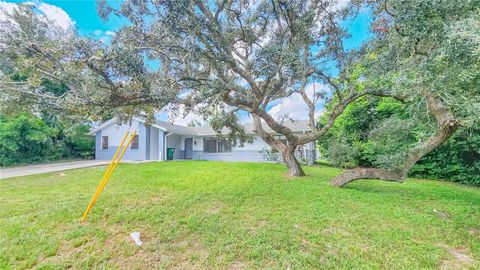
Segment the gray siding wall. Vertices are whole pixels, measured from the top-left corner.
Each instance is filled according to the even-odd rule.
[[[102,148],[101,141],[102,132],[100,131],[96,133],[96,137],[95,154],[95,159],[101,159],[101,146]]]
[[[166,160],[166,155],[165,143],[165,132],[161,130],[159,130],[158,134],[158,138],[159,156],[159,160]]]
[[[163,149],[159,148],[159,141],[158,137],[159,135],[159,131],[158,129],[154,127],[150,127],[150,148],[149,146],[150,152],[150,160],[159,160],[159,154],[161,150]]]
[[[174,134],[167,136],[167,148],[175,148],[174,157],[174,159],[182,159],[184,158],[183,151],[181,150],[181,146],[182,136],[180,135]]]
[[[192,159],[197,160],[204,160],[227,161],[235,161],[258,162],[266,162],[266,161],[262,152],[258,150],[233,150],[232,152],[222,153],[206,153],[203,151],[193,151],[193,155]]]
[[[259,162],[267,162],[262,151],[256,150],[233,150],[232,152],[222,153],[206,153],[203,151],[193,151],[193,155],[192,159],[197,160],[203,160],[226,161],[230,161]],[[314,164],[315,158],[315,152],[307,149],[306,154],[306,158],[302,152],[296,152],[296,158],[301,162],[306,161],[308,165]],[[282,161],[280,154],[277,161]]]
[[[150,147],[150,143],[151,129],[150,127],[146,127],[145,130],[146,130],[145,145],[145,156],[147,160],[150,160],[151,158]],[[140,146],[139,147],[140,149]]]
[[[143,160],[147,159],[146,153],[147,145],[146,141],[147,133],[147,129],[143,123],[139,123],[139,125],[137,133],[139,137],[139,149],[131,149],[130,147],[126,150],[125,154],[122,159],[125,160]],[[109,148],[105,150],[102,150],[101,143],[101,136],[113,136],[113,134],[102,134],[102,130],[96,133],[96,160],[111,160],[117,150],[118,146],[109,145]]]

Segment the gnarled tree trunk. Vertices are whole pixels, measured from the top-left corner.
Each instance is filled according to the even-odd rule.
[[[291,146],[287,146],[285,150],[282,153],[282,158],[288,169],[288,172],[290,176],[305,176],[305,174],[300,164],[295,156],[295,151],[296,147]]]
[[[361,179],[376,179],[390,181],[402,182],[404,181],[413,165],[426,155],[435,149],[451,137],[459,127],[459,123],[447,107],[442,103],[440,99],[430,92],[425,92],[424,95],[426,99],[427,108],[430,114],[435,117],[437,124],[437,129],[426,141],[410,149],[403,163],[397,168],[391,171],[383,169],[373,168],[354,168],[343,173],[332,180],[331,183],[334,186],[342,187],[350,182]]]
[[[261,123],[261,118],[257,114],[253,113],[252,116],[254,121],[255,131],[264,141],[274,149],[278,151],[282,154],[282,158],[284,162],[288,169],[288,174],[291,176],[306,176],[300,164],[295,156],[295,152],[297,145],[296,138],[287,136],[288,141],[287,145],[280,140],[275,138],[270,134],[265,131]]]

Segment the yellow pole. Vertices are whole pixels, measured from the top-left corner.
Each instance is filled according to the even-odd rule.
[[[127,131],[126,135],[125,136],[115,154],[109,167],[105,173],[99,185],[84,214],[81,221],[82,222],[85,220],[88,215],[88,214],[93,207],[96,201],[110,177],[125,153],[128,147],[136,134],[136,131],[132,134],[126,146],[124,148],[123,146],[125,140],[129,132]],[[122,147],[123,147],[123,148],[120,155],[118,159],[116,159],[119,152]]]
[[[122,151],[119,158],[117,160],[113,166],[112,170],[109,173],[109,174],[106,179],[102,184],[101,189],[100,187],[100,192],[101,192],[108,181],[116,168],[120,162],[120,161],[125,153],[127,148],[128,148],[130,144],[133,139],[133,138],[136,134],[136,130],[131,136],[131,137],[124,149]]]
[[[112,169],[116,159],[125,142],[126,138],[128,137],[129,131],[127,131],[124,136],[112,159],[100,182],[95,193],[93,197],[97,196],[97,195],[99,192],[100,188],[105,180],[106,176],[108,175],[110,170]]]

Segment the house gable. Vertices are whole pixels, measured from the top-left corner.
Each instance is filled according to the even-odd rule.
[[[138,149],[132,149],[130,145],[129,148],[125,153],[123,159],[128,160],[145,160],[149,158],[150,141],[148,140],[150,131],[143,123],[133,119],[131,127],[125,124],[120,124],[116,121],[110,121],[95,130],[90,132],[95,132],[96,140],[96,159],[111,159],[114,155],[121,143],[127,131],[134,132],[132,131],[137,130],[138,140],[139,142]],[[108,137],[108,149],[102,149],[102,137]]]

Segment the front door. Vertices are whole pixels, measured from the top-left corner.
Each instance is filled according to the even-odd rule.
[[[192,159],[193,153],[193,139],[191,138],[186,138],[185,141],[185,159]]]

